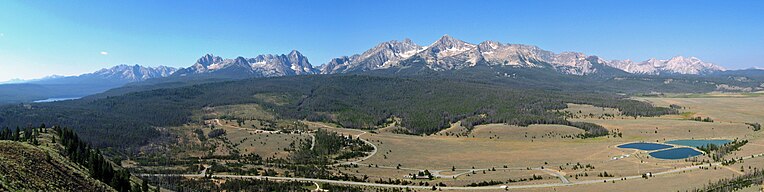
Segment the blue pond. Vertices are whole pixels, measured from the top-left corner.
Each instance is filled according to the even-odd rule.
[[[670,149],[659,151],[649,153],[649,156],[650,155],[656,158],[663,159],[682,159],[691,157],[699,155],[703,154],[702,153],[691,148],[673,148],[675,149]]]
[[[653,143],[628,143],[630,144],[625,144],[617,146],[620,148],[626,148],[644,150],[649,151],[663,149],[672,148],[672,146],[663,144]]]
[[[672,140],[665,143],[671,144],[688,146],[693,147],[697,147],[706,146],[710,144],[713,144],[719,146],[732,142],[731,140]]]

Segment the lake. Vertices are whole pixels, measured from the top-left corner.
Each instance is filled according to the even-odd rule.
[[[666,142],[665,143],[677,145],[681,145],[685,146],[696,147],[706,146],[710,144],[713,144],[719,146],[732,142],[731,140],[723,140],[719,139],[721,140],[674,140]]]
[[[50,98],[42,100],[32,101],[35,103],[40,103],[53,102],[60,101],[73,100],[81,98],[82,97],[69,97],[67,98]]]
[[[698,151],[691,148],[684,147],[682,148],[678,148],[670,149],[659,151],[649,153],[650,156],[661,159],[671,159],[669,160],[682,159],[687,158],[703,154],[703,153]]]
[[[656,143],[628,143],[630,144],[625,144],[617,146],[620,148],[627,148],[634,149],[645,150],[649,151],[663,149],[671,148],[674,146]]]

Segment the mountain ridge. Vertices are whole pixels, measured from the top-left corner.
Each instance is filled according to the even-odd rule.
[[[180,69],[172,76],[187,76],[196,74],[213,73],[223,74],[236,76],[237,75],[245,77],[271,77],[293,75],[317,74],[318,70],[314,69],[306,57],[296,50],[292,50],[289,54],[262,54],[252,58],[247,58],[240,56],[233,59],[225,59],[221,57],[210,54],[206,54],[200,58],[190,67]]]
[[[83,79],[96,79],[109,82],[126,82],[124,83],[141,81],[153,78],[166,77],[175,72],[178,68],[160,65],[155,67],[145,66],[137,64],[132,65],[120,64],[107,68],[103,68],[93,72],[70,76],[54,75],[47,76],[42,78],[19,81],[18,83],[43,84],[62,84],[65,82],[74,82],[83,81]]]
[[[478,65],[499,66],[551,68],[561,73],[576,75],[587,75],[603,71],[601,67],[611,67],[632,74],[658,75],[665,74],[682,74],[703,75],[727,70],[723,67],[703,61],[695,57],[676,56],[668,59],[660,59],[652,58],[638,63],[629,59],[621,60],[607,60],[595,55],[589,55],[579,52],[565,52],[555,53],[533,45],[502,43],[497,41],[489,40],[474,44],[463,41],[446,34],[427,46],[418,45],[410,39],[385,41],[359,54],[336,57],[321,65],[314,67],[305,56],[295,49],[286,54],[263,54],[248,58],[241,56],[227,59],[207,53],[190,66],[183,68],[165,67],[167,66],[147,67],[136,65],[131,66],[123,64],[76,76],[53,76],[47,78],[23,81],[23,83],[46,83],[76,78],[93,78],[124,83],[130,83],[155,78],[185,76],[201,74],[221,75],[237,79],[255,77],[267,77],[318,74],[350,73],[407,66],[421,58],[427,68],[435,71],[456,70]]]
[[[161,66],[153,67],[146,67],[139,65],[130,65],[123,64],[103,69],[90,73],[74,76],[50,76],[39,79],[25,81],[20,83],[6,84],[0,84],[0,103],[29,102],[51,98],[64,98],[81,97],[98,93],[130,83],[138,82],[162,77],[166,77],[173,73],[176,69],[172,67]]]
[[[147,67],[136,65],[120,65],[77,76],[56,77],[28,81],[23,84],[0,84],[0,103],[25,102],[60,97],[79,97],[90,95],[125,86],[170,87],[220,81],[256,78],[321,74],[345,74],[375,72],[380,74],[393,75],[400,73],[404,75],[429,74],[436,72],[453,71],[461,73],[470,73],[473,77],[484,76],[491,76],[502,73],[512,74],[493,67],[508,68],[545,69],[543,70],[524,70],[539,73],[555,72],[562,75],[591,76],[605,80],[617,77],[621,78],[632,75],[662,76],[683,75],[698,75],[700,79],[710,74],[714,79],[724,74],[734,75],[751,73],[719,73],[727,71],[723,67],[692,57],[679,56],[667,59],[651,59],[640,62],[629,60],[607,60],[595,55],[589,55],[579,52],[563,52],[557,53],[532,45],[504,43],[490,40],[475,44],[460,40],[449,35],[445,35],[428,45],[418,45],[410,39],[385,41],[361,53],[334,58],[322,65],[314,67],[306,56],[296,50],[283,54],[262,54],[252,57],[223,58],[212,54],[205,54],[188,67],[176,68],[163,66]],[[484,65],[492,70],[463,70]],[[478,71],[484,74],[471,74]],[[128,88],[123,91],[134,90]],[[116,90],[115,94],[122,93]]]
[[[364,71],[405,66],[407,62],[417,59],[423,59],[425,64],[429,68],[437,71],[459,69],[470,67],[480,64],[492,66],[500,65],[522,67],[550,67],[562,73],[577,75],[585,75],[597,72],[598,64],[619,69],[632,74],[647,74],[651,75],[670,74],[707,74],[725,70],[724,68],[711,63],[704,62],[695,57],[687,57],[679,56],[665,60],[653,59],[639,63],[635,63],[630,60],[606,60],[594,55],[588,55],[578,52],[564,52],[556,53],[542,49],[536,46],[520,44],[506,44],[496,41],[484,41],[478,44],[473,44],[457,39],[446,34],[428,46],[419,46],[407,39],[403,41],[389,41],[381,43],[361,54],[335,58],[322,66],[321,74],[343,73],[357,71]],[[385,45],[404,46],[408,49],[396,49]],[[363,60],[370,57],[377,59],[372,61]],[[407,54],[401,54],[404,50]]]

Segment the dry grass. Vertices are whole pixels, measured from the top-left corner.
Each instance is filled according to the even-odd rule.
[[[241,154],[248,154],[252,153],[257,154],[264,158],[270,157],[283,158],[287,157],[290,152],[284,150],[288,148],[293,148],[290,144],[294,143],[295,147],[299,146],[300,141],[310,142],[310,136],[306,134],[298,134],[276,133],[267,132],[246,128],[239,128],[227,126],[219,126],[227,131],[225,136]]]
[[[612,115],[616,115],[620,114],[620,110],[612,108],[596,107],[589,105],[587,105],[575,104],[570,103],[566,105],[569,107],[560,111],[565,111],[578,115],[587,115],[600,116],[606,114]]]
[[[727,98],[648,98],[652,102],[662,106],[677,104],[690,107],[684,112],[693,112],[703,116],[710,116],[717,121],[713,123],[692,121],[680,115],[645,118],[626,117],[617,115],[613,118],[578,118],[569,120],[591,122],[623,134],[622,138],[604,137],[589,139],[572,139],[560,136],[579,134],[582,130],[571,127],[555,125],[535,125],[524,127],[496,124],[478,126],[467,136],[444,136],[448,133],[460,132],[460,126],[455,126],[432,136],[418,136],[395,134],[384,132],[376,134],[366,134],[362,136],[379,147],[378,154],[361,163],[393,167],[399,164],[406,168],[437,170],[450,170],[453,165],[458,169],[500,167],[504,165],[511,167],[544,167],[558,169],[569,176],[570,181],[598,179],[597,174],[604,172],[618,176],[628,176],[637,175],[647,172],[659,172],[692,165],[684,160],[664,160],[652,158],[645,152],[628,149],[620,149],[615,146],[624,143],[642,141],[662,142],[675,139],[708,139],[713,138],[736,139],[748,139],[750,143],[729,157],[736,157],[764,153],[764,139],[761,132],[754,132],[742,122],[751,122],[755,119],[764,119],[764,111],[753,110],[751,106],[761,105],[763,98],[757,97],[733,97]],[[718,168],[718,170],[693,171],[689,173],[661,176],[647,180],[634,180],[603,184],[596,184],[557,188],[558,190],[569,191],[615,189],[626,186],[621,183],[652,184],[644,190],[662,191],[666,189],[686,190],[720,178],[738,174],[728,169]],[[570,113],[593,114],[597,116],[604,114],[618,114],[617,110],[613,109],[571,104]],[[360,174],[374,175],[378,177],[401,178],[401,171],[393,171],[368,168],[358,168]],[[494,180],[507,179],[505,174],[472,175],[475,180]],[[576,163],[593,165],[595,169],[571,169]],[[455,185],[462,185],[468,182],[462,177],[450,182]],[[717,110],[725,105],[735,104],[736,100],[741,100],[730,109]],[[586,172],[590,176],[577,179],[573,176]],[[611,158],[627,154],[631,156],[616,161]],[[332,130],[351,134],[355,132],[337,128]],[[685,179],[682,185],[665,188]],[[731,115],[735,113],[744,113],[740,116]],[[708,159],[699,156],[697,160]],[[676,99],[683,99],[681,104]],[[547,180],[557,182],[560,180]]]
[[[727,178],[732,177],[736,174],[725,169],[721,169],[699,170],[701,169],[680,173],[660,176],[647,179],[636,179],[612,182],[581,185],[566,186],[562,187],[514,190],[512,191],[525,191],[529,192],[544,191],[683,191],[690,190],[696,187],[700,187],[712,181],[715,181],[721,178]]]
[[[625,143],[641,141],[661,142],[677,139],[746,139],[751,142],[728,157],[739,157],[764,153],[764,131],[754,132],[744,122],[764,122],[764,97],[736,96],[725,97],[714,95],[710,97],[674,98],[637,98],[661,106],[676,104],[686,107],[684,115],[675,115],[645,118],[635,118],[616,115],[619,111],[614,109],[572,104],[565,110],[578,116],[569,120],[596,123],[610,130],[622,133],[623,137],[603,137],[587,139],[569,138],[584,132],[577,128],[558,125],[533,125],[526,127],[497,124],[476,126],[470,133],[457,124],[432,136],[394,134],[386,128],[372,133],[361,134],[365,131],[339,128],[334,125],[302,121],[311,129],[321,128],[347,135],[358,135],[378,146],[378,152],[370,158],[361,162],[373,167],[341,168],[342,172],[360,176],[367,175],[372,180],[403,179],[405,175],[426,169],[433,171],[442,170],[441,174],[447,175],[453,166],[459,169],[504,167],[520,169],[532,167],[542,167],[559,170],[572,182],[599,179],[596,175],[605,171],[617,177],[639,175],[646,172],[659,172],[692,165],[684,160],[664,160],[652,158],[645,152],[631,149],[620,149],[615,146]],[[733,169],[721,168],[706,170],[696,170],[651,178],[563,187],[531,189],[525,191],[614,191],[618,190],[635,191],[682,191],[701,186],[706,183],[737,174],[734,170],[743,166],[764,169],[764,159],[754,159],[740,163]],[[242,154],[255,153],[265,157],[285,157],[289,153],[283,150],[293,143],[308,139],[309,135],[258,133],[251,125],[259,126],[260,121],[244,121],[240,129],[237,122],[222,121],[223,126],[217,126],[227,131],[225,138],[231,150],[237,150]],[[463,186],[473,182],[527,178],[534,174],[543,175],[545,179],[538,181],[515,183],[509,185],[540,183],[559,183],[558,179],[537,170],[518,170],[506,171],[500,170],[460,176],[455,179],[436,179],[429,183],[443,182],[451,186]],[[227,114],[245,115],[235,110],[246,110],[263,111],[255,107],[231,107]],[[716,122],[711,123],[685,120],[692,115],[713,118]],[[573,169],[575,164],[590,165],[596,168]],[[614,118],[597,118],[606,114],[613,114]],[[611,158],[629,154],[627,158],[614,160]],[[589,176],[575,179],[575,175],[585,173]],[[279,99],[274,96],[260,96],[264,99]],[[394,169],[399,164],[405,169]],[[696,160],[709,160],[702,156]],[[281,124],[290,124],[276,119]]]
[[[672,103],[687,108],[681,111],[695,112],[697,116],[710,117],[716,121],[735,122],[759,122],[764,123],[764,97],[711,97],[707,98],[636,98],[639,100],[644,100],[659,106],[668,106]]]
[[[252,120],[256,119],[265,120],[274,120],[275,116],[257,104],[241,104],[237,105],[233,105],[219,106],[213,108],[214,112],[211,113],[222,116],[228,116],[237,118],[242,119],[248,119]]]
[[[0,141],[0,179],[0,191],[114,191],[105,184],[90,177],[87,169],[70,161],[66,157],[62,156],[56,148],[61,148],[59,144],[51,143],[46,139],[41,139],[41,145],[37,146],[30,145],[26,143],[9,141]],[[50,134],[43,134],[42,138],[50,138]]]

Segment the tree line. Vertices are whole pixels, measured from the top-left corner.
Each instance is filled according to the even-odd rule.
[[[130,182],[130,173],[125,169],[115,170],[113,165],[110,161],[106,160],[99,150],[93,148],[88,144],[79,138],[79,137],[72,129],[55,126],[53,128],[58,134],[59,142],[64,148],[64,154],[72,161],[87,168],[91,177],[107,184],[116,190],[121,192],[128,191],[135,191]]]
[[[716,192],[737,191],[749,187],[753,185],[761,185],[764,181],[764,170],[754,170],[754,171],[747,173],[743,175],[728,179],[722,179],[718,181],[710,183],[701,188],[697,188],[692,190],[694,192]]]
[[[43,124],[40,128],[36,128],[26,127],[23,131],[18,127],[12,131],[12,130],[6,127],[0,130],[0,140],[6,140],[22,142],[27,142],[34,145],[39,145],[38,135],[47,131],[44,129],[45,125]]]

